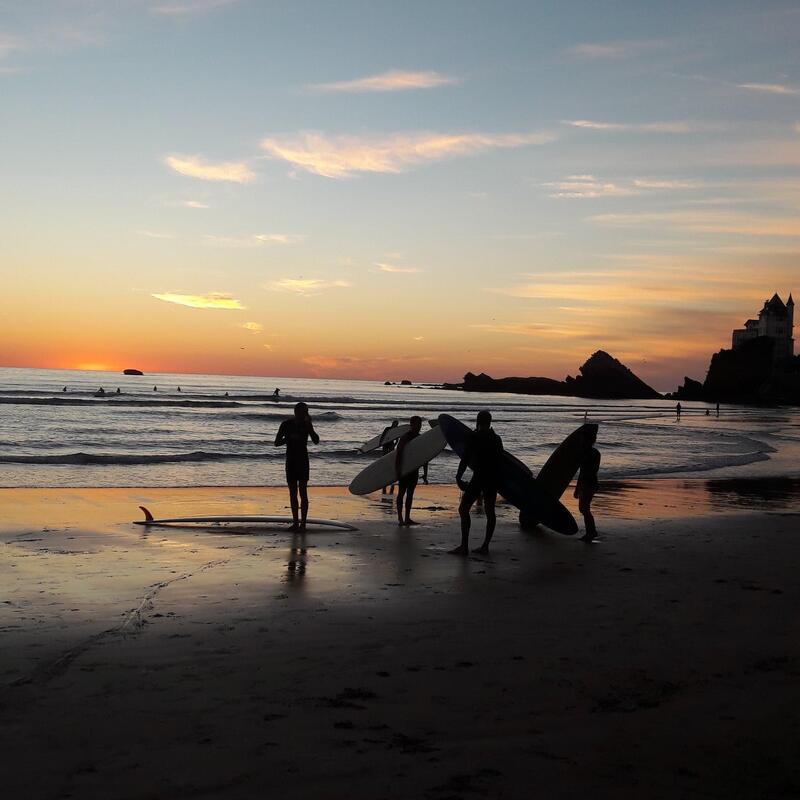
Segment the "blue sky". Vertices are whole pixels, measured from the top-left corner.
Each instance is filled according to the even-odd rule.
[[[669,388],[686,373],[701,377],[710,353],[775,290],[787,295],[797,271],[800,146],[800,7],[794,4],[602,2],[518,3],[270,3],[251,0],[74,0],[66,2],[0,2],[0,177],[6,190],[0,223],[11,307],[0,358],[6,364],[107,366],[135,356],[158,368],[198,371],[383,377],[402,369],[413,377],[453,379],[468,369],[499,374],[565,375],[597,348],[607,349],[661,388]]]

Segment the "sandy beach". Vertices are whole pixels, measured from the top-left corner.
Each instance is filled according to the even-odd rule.
[[[521,533],[510,508],[502,508],[491,557],[460,559],[445,553],[458,539],[451,487],[420,487],[416,530],[398,529],[386,504],[331,488],[314,488],[311,513],[352,521],[357,532],[323,531],[294,536],[276,529],[242,532],[134,527],[140,503],[171,514],[235,508],[242,513],[283,513],[284,493],[276,489],[2,489],[0,643],[3,779],[11,797],[60,798],[261,797],[277,792],[286,798],[514,797],[789,797],[800,793],[800,688],[798,491],[795,481],[711,489],[706,481],[653,480],[613,487],[595,503],[602,540],[594,545],[549,533]],[[476,545],[483,529],[480,517],[472,530]]]

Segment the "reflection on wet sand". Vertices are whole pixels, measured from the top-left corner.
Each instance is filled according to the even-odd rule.
[[[304,581],[306,574],[308,549],[306,543],[306,538],[305,533],[293,533],[288,559],[286,566],[286,575],[285,579],[288,584],[300,584]]]
[[[639,518],[697,516],[740,510],[782,512],[800,512],[800,478],[766,478],[762,479],[718,479],[714,480],[694,479],[668,479],[615,482],[602,480],[599,493],[595,497],[594,506],[600,514],[635,519]]]

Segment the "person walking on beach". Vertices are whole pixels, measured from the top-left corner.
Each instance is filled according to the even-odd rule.
[[[419,524],[412,520],[410,516],[415,489],[418,483],[419,473],[418,468],[405,476],[401,476],[401,466],[404,451],[408,444],[420,435],[422,420],[420,416],[412,416],[409,421],[411,429],[399,439],[396,449],[395,466],[398,482],[398,491],[396,504],[399,525],[411,526]],[[405,516],[403,515],[404,499],[405,501]]]
[[[275,446],[286,446],[285,474],[289,492],[293,523],[289,530],[294,531],[305,530],[309,505],[307,487],[309,476],[309,460],[307,444],[309,436],[314,444],[319,444],[320,439],[313,427],[307,404],[300,402],[294,406],[294,417],[283,421],[280,426],[274,442]]]
[[[394,419],[389,426],[385,427],[380,437],[381,449],[382,455],[386,455],[394,450],[397,443],[395,439],[389,441],[385,441],[386,437],[391,434],[398,425],[399,421]],[[382,487],[382,494],[394,494],[394,482],[387,487],[386,486]]]
[[[601,458],[601,454],[594,446],[597,437],[598,425],[589,424],[584,426],[584,452],[576,485],[573,496],[579,500],[579,510],[583,517],[586,531],[581,541],[592,542],[597,536],[597,532],[594,518],[591,512],[591,506],[592,500],[598,489],[598,475]]]
[[[498,473],[503,452],[502,440],[491,427],[492,416],[488,410],[482,410],[477,415],[476,430],[472,432],[456,473],[456,483],[464,493],[458,508],[461,522],[461,545],[448,552],[458,555],[468,555],[468,542],[471,523],[470,509],[478,498],[482,498],[486,522],[486,530],[483,544],[473,552],[487,554],[496,523],[495,505],[496,501]],[[468,483],[462,479],[467,466],[472,470],[472,477]]]

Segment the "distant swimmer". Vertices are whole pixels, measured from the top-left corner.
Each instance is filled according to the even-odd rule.
[[[280,394],[280,389],[276,387],[273,393],[273,398],[279,398]]]
[[[179,387],[178,385],[177,390],[180,394],[181,392],[182,391],[180,386]]]
[[[121,394],[120,388],[118,386],[116,389],[116,394]]]
[[[461,520],[461,545],[449,552],[459,555],[468,555],[468,542],[471,522],[470,509],[478,498],[482,498],[486,517],[486,530],[483,544],[473,552],[487,554],[496,523],[495,505],[496,501],[498,474],[503,451],[502,440],[491,427],[492,416],[488,410],[478,412],[476,423],[476,430],[471,433],[466,449],[457,469],[456,482],[463,494],[458,510]],[[467,466],[472,470],[472,477],[468,483],[462,479]]]
[[[385,455],[391,452],[395,449],[397,443],[396,439],[391,439],[391,441],[384,441],[393,431],[398,426],[399,422],[396,418],[389,426],[385,427],[380,436],[380,440],[382,455]],[[394,494],[394,482],[388,487],[382,487],[382,494]]]
[[[598,476],[601,458],[601,454],[594,446],[597,435],[597,426],[589,425],[584,430],[584,440],[583,444],[585,449],[574,493],[579,502],[579,511],[583,515],[586,531],[581,540],[590,542],[597,537],[597,532],[594,518],[591,512],[591,502],[599,487]]]
[[[154,393],[155,392],[159,391],[157,390],[157,386],[154,386],[153,389]]]
[[[67,392],[67,388],[65,385],[62,390],[62,392],[66,393]]]
[[[399,475],[404,450],[409,443],[419,436],[423,419],[418,416],[412,416],[409,421],[411,429],[399,439],[396,450],[395,466],[398,482],[398,491],[396,505],[399,525],[411,526],[418,524],[410,517],[414,494],[419,478],[419,470],[416,469],[404,476]],[[405,516],[403,513],[404,501],[405,499]]]
[[[280,426],[274,442],[275,446],[286,446],[285,474],[289,491],[293,522],[290,531],[305,530],[309,504],[307,490],[310,470],[307,443],[309,436],[314,444],[319,444],[319,437],[314,429],[307,405],[301,401],[294,407],[294,417],[283,421]]]
[[[100,397],[105,395],[105,391],[103,387],[100,387],[100,388],[95,394],[96,397]]]

